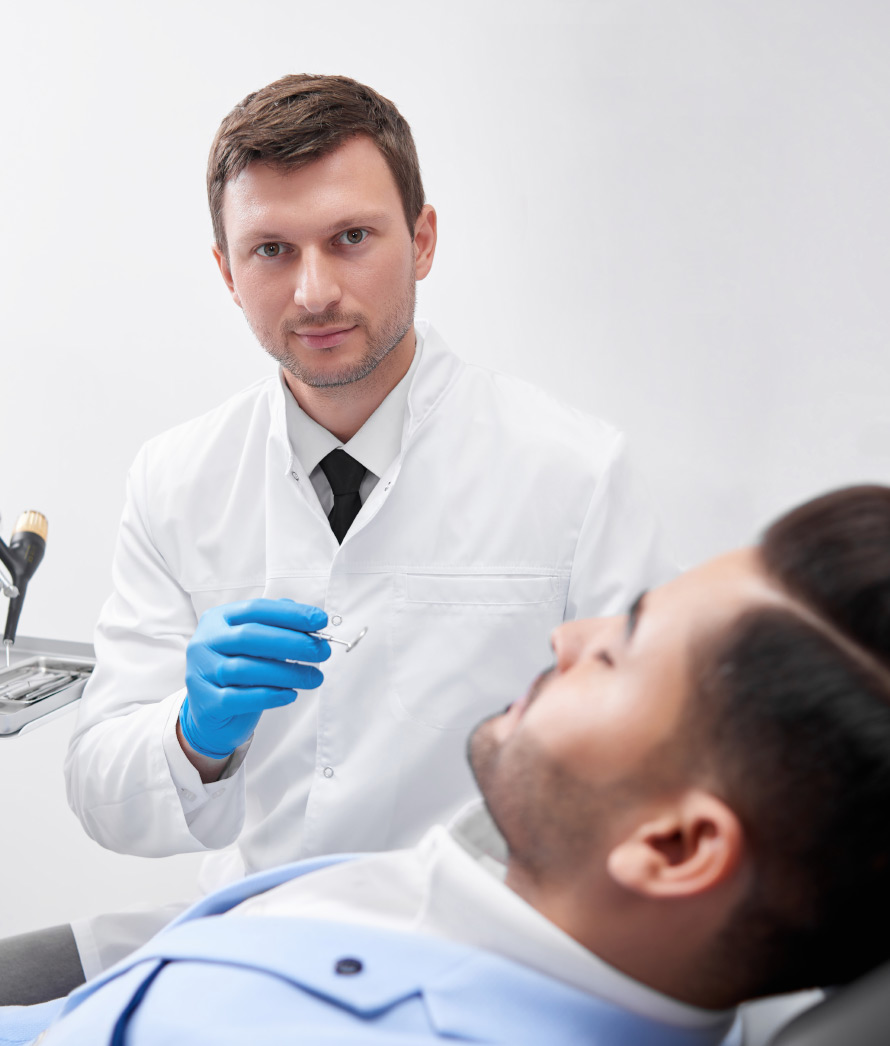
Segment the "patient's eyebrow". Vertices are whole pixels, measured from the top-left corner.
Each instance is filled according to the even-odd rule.
[[[648,591],[643,589],[634,600],[628,611],[627,618],[626,640],[628,641],[632,638],[643,610],[645,597]]]

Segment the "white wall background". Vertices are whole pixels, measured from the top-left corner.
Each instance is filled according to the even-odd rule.
[[[415,129],[429,198],[440,211],[440,246],[434,272],[421,287],[419,314],[431,317],[462,356],[534,379],[569,401],[606,416],[629,433],[681,562],[690,563],[751,536],[762,522],[804,496],[847,482],[890,479],[890,303],[890,6],[879,0],[480,0],[308,3],[303,0],[157,0],[151,5],[124,0],[5,5],[0,43],[0,338],[0,504],[5,538],[20,510],[38,507],[51,519],[48,553],[24,607],[21,634],[87,641],[110,584],[109,566],[128,464],[144,439],[211,406],[270,369],[212,265],[203,181],[207,149],[219,120],[245,93],[289,71],[339,72],[368,82],[397,103]],[[106,854],[84,837],[65,804],[60,765],[72,719],[66,718],[24,738],[0,743],[5,885],[0,934],[182,893],[193,880],[194,857],[149,861]]]

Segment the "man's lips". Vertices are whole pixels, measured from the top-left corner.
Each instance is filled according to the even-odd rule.
[[[307,347],[318,349],[332,348],[342,343],[355,328],[356,324],[346,327],[316,328],[308,328],[302,331],[294,332]]]

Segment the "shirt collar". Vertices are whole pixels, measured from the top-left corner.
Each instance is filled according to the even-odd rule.
[[[284,377],[283,370],[279,370],[279,379],[284,391],[286,424],[290,446],[306,474],[310,475],[328,453],[341,447],[373,474],[380,478],[399,453],[409,392],[421,358],[423,347],[423,336],[416,328],[416,344],[413,358],[408,371],[351,439],[344,443],[310,417],[302,410],[288,387]]]
[[[475,799],[462,808],[446,828],[432,829],[419,845],[435,852],[433,873],[439,882],[429,890],[429,905],[440,909],[427,915],[432,920],[447,923],[462,941],[505,954],[502,945],[508,940],[511,958],[639,1015],[682,1028],[706,1032],[713,1028],[714,1043],[719,1043],[728,1032],[736,1011],[713,1011],[683,1003],[636,981],[595,955],[503,885],[507,847],[482,801]],[[472,939],[477,934],[486,932],[484,920],[473,920],[482,900],[486,911],[500,923],[507,919],[512,930],[508,937],[497,935],[497,947],[490,941]]]

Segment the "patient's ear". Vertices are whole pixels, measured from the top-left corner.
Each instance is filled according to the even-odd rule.
[[[613,848],[607,859],[607,869],[613,880],[626,889],[651,898],[689,897],[701,894],[727,880],[740,865],[744,844],[742,827],[735,813],[720,799],[701,789],[690,789],[640,824],[622,841]]]

